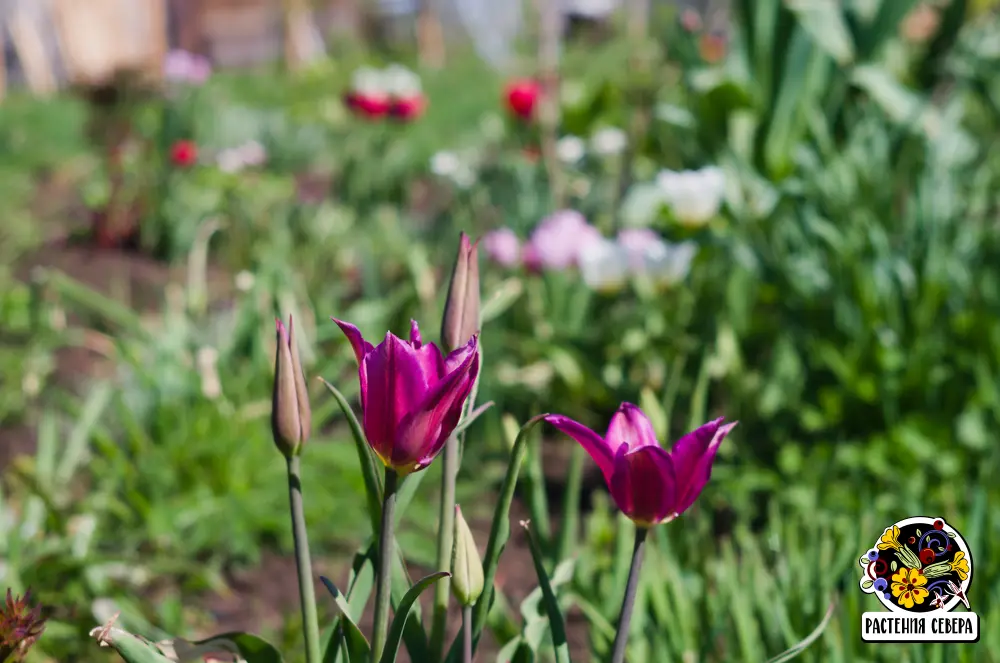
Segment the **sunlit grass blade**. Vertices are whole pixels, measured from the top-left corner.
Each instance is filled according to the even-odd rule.
[[[795,658],[812,644],[823,634],[833,615],[836,607],[836,601],[832,601],[830,604],[824,617],[814,631],[801,641],[781,654],[769,660],[768,663],[784,663]]]
[[[405,625],[410,615],[410,611],[420,595],[424,591],[437,581],[443,578],[450,577],[450,572],[439,571],[422,578],[409,589],[397,605],[380,663],[394,663],[401,639],[402,639]]]
[[[522,521],[521,525],[526,532],[533,562],[543,596],[543,601],[549,620],[556,663],[571,663],[565,627],[565,623],[558,600],[554,593],[544,566],[543,556],[537,541],[530,528],[528,522]]]

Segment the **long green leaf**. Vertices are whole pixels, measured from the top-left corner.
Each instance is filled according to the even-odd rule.
[[[189,641],[179,638],[171,640],[160,644],[171,647],[179,663],[191,663],[203,661],[206,654],[215,653],[228,653],[247,663],[282,663],[283,659],[277,648],[258,636],[243,632],[228,632],[197,641]]]
[[[535,538],[527,522],[520,523],[527,534],[530,551],[543,596],[543,600],[549,620],[556,663],[571,663],[565,627],[565,622],[556,596],[553,591],[547,574],[545,570],[541,551]]]
[[[351,609],[346,598],[339,590],[334,583],[322,575],[321,580],[334,598],[336,608],[339,613],[339,617],[342,627],[348,651],[348,658],[351,663],[364,663],[369,656],[370,646],[363,634],[351,616]]]
[[[366,498],[372,526],[372,532],[378,532],[381,519],[382,490],[376,467],[376,460],[372,451],[368,444],[362,427],[347,400],[339,390],[324,379],[320,378],[323,383],[333,395],[349,423],[361,466],[366,493]]]
[[[409,589],[396,607],[394,616],[380,663],[394,663],[399,646],[410,611],[420,595],[424,591],[438,580],[450,576],[449,572],[439,571],[422,578]]]
[[[540,414],[529,420],[520,430],[514,443],[492,522],[491,529],[484,557],[484,590],[474,609],[473,622],[473,649],[477,646],[491,606],[494,593],[494,581],[500,557],[510,535],[509,513],[515,490],[519,473],[527,451],[529,432],[548,414]],[[449,663],[457,663],[461,657],[461,639],[455,639],[446,659]]]
[[[836,601],[832,601],[821,623],[803,640],[779,655],[769,660],[768,663],[784,663],[795,658],[800,654],[821,636],[832,618],[836,605]]]

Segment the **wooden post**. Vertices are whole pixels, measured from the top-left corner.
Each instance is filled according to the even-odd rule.
[[[445,63],[445,47],[443,29],[437,9],[435,0],[420,0],[417,21],[418,54],[421,65],[434,69],[441,69]]]
[[[6,51],[5,30],[5,25],[0,21],[0,103],[4,100],[6,92],[6,69],[7,65],[5,55]]]
[[[289,70],[294,71],[314,60],[323,53],[324,47],[320,38],[312,16],[312,11],[307,0],[284,0],[284,56],[286,64]]]
[[[169,29],[167,0],[147,0],[148,7],[150,46],[148,57],[148,69],[147,73],[153,81],[161,81],[163,74],[163,67],[169,47]]]
[[[540,23],[538,62],[538,70],[542,91],[539,108],[539,121],[542,155],[549,178],[553,202],[557,209],[565,205],[565,190],[563,173],[556,152],[556,147],[560,117],[560,87],[559,66],[561,43],[562,16],[558,0],[537,0]]]
[[[50,94],[58,88],[50,55],[46,47],[45,39],[40,24],[42,16],[38,5],[27,5],[19,2],[12,10],[9,19],[8,28],[29,88],[36,94]]]

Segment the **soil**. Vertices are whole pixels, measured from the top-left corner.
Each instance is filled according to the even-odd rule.
[[[183,278],[183,274],[145,256],[94,247],[76,246],[56,240],[34,255],[27,258],[18,271],[21,278],[29,278],[34,267],[45,267],[60,271],[83,284],[112,296],[142,314],[153,312],[161,305],[166,285]],[[294,559],[271,552],[265,553],[259,566],[231,572],[224,591],[203,596],[198,607],[214,617],[214,622],[201,633],[188,634],[194,638],[235,630],[258,632],[280,628],[286,615],[298,613],[298,599]],[[516,498],[511,513],[511,538],[504,551],[496,577],[496,585],[515,608],[536,587],[537,583],[525,535],[518,522],[527,518],[527,510],[520,498]],[[95,376],[108,375],[113,367],[102,353],[91,348],[62,349],[57,356],[56,385],[78,391]],[[0,430],[0,473],[19,455],[34,453],[36,433],[30,426],[20,426]],[[572,612],[567,618],[567,633],[574,661],[588,661],[587,627],[582,615]],[[549,499],[558,499],[558,480],[564,471],[567,445],[545,445],[552,451],[545,454],[542,465],[555,481],[549,488],[555,492]],[[315,562],[316,575],[327,575],[341,586],[346,585],[349,569],[347,559],[320,559]],[[210,290],[223,297],[233,280],[220,270],[209,270]],[[487,632],[480,645],[476,658],[484,662],[494,660],[499,648]],[[481,548],[485,547],[490,523],[486,520],[474,521],[469,524]],[[453,601],[453,611],[449,623],[451,638],[457,633],[461,619]],[[431,591],[422,597],[425,625],[429,625]],[[369,632],[372,618],[369,610],[362,621],[362,631]],[[413,567],[410,575],[420,578],[428,569]],[[318,598],[327,595],[322,585],[316,587]],[[403,663],[411,661],[403,650],[399,659]],[[593,483],[594,475],[589,475],[587,483]]]

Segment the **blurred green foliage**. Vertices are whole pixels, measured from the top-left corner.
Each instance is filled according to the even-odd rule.
[[[570,181],[568,201],[607,231],[638,218],[672,240],[693,239],[702,247],[688,281],[665,293],[637,286],[612,296],[589,291],[573,273],[531,275],[484,264],[484,355],[480,401],[496,401],[467,448],[458,495],[470,501],[497,481],[507,458],[498,415],[560,411],[600,430],[621,400],[637,402],[654,418],[665,441],[720,413],[740,421],[697,508],[653,537],[633,633],[635,660],[766,660],[807,636],[837,600],[831,623],[803,658],[827,661],[992,661],[1000,650],[1000,550],[997,426],[1000,422],[1000,239],[997,222],[1000,181],[1000,25],[993,15],[966,16],[966,2],[946,3],[935,37],[907,40],[902,23],[916,2],[787,3],[758,0],[734,3],[736,23],[721,64],[706,64],[698,46],[704,35],[669,20],[634,68],[636,49],[620,43],[567,51],[563,75],[563,133],[587,136],[604,125],[626,128],[633,142],[624,159],[591,157],[562,173]],[[295,314],[308,373],[334,381],[353,397],[354,359],[327,316],[352,320],[367,335],[404,331],[413,316],[433,339],[459,228],[475,234],[506,225],[523,235],[554,206],[546,164],[522,154],[535,137],[503,117],[501,77],[465,56],[443,71],[422,73],[429,112],[414,125],[368,124],[349,116],[340,100],[358,58],[323,62],[303,75],[219,73],[204,87],[135,108],[133,124],[155,159],[128,161],[139,182],[154,182],[140,227],[142,250],[183,274],[155,303],[156,314],[86,287],[54,269],[29,270],[19,264],[58,228],[86,226],[65,217],[108,202],[107,166],[85,136],[87,109],[80,101],[10,98],[0,108],[0,426],[37,429],[37,450],[4,469],[1,574],[16,591],[31,585],[54,614],[33,660],[91,660],[85,634],[113,600],[132,629],[178,634],[206,628],[199,593],[221,587],[228,567],[258,563],[264,550],[290,547],[280,461],[267,434],[273,315]],[[961,529],[978,563],[970,597],[984,636],[977,646],[863,645],[857,628],[868,602],[857,588],[856,559],[891,521],[918,514],[941,515]],[[580,552],[572,566],[555,567],[563,547],[542,530],[556,593],[587,616],[595,660],[607,655],[631,545],[628,528],[586,483],[593,510],[583,518]],[[317,430],[304,462],[307,512],[317,556],[336,556],[368,533],[354,451],[333,402],[313,383]],[[658,168],[723,167],[728,181],[725,213],[701,230],[682,230],[642,201]],[[433,561],[434,478],[424,483],[402,536],[411,561]],[[57,351],[81,347],[104,356],[111,373],[74,392],[56,380]],[[494,628],[543,652],[547,623],[538,590]],[[213,153],[249,140],[260,141],[269,157],[261,168],[228,174],[210,164]],[[468,186],[429,171],[430,159],[452,151],[475,171]],[[197,141],[204,163],[187,171],[168,167],[166,153],[178,138]],[[61,202],[38,195],[43,181],[70,180]],[[529,503],[543,481],[536,467],[521,488]],[[212,283],[210,266],[227,275],[223,288]]]

